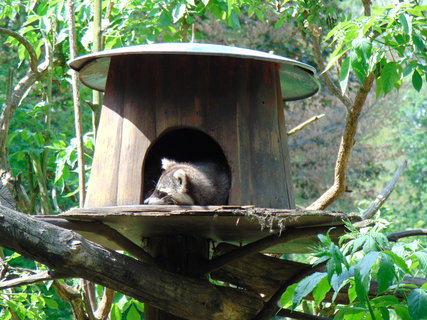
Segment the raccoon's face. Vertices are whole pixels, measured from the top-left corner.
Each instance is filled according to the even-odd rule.
[[[172,165],[174,165],[169,163],[167,167],[164,163],[163,165],[164,171],[160,178],[152,195],[144,201],[144,204],[155,205],[174,205],[178,204],[189,205],[193,205],[194,203],[193,199],[188,195],[187,184],[188,186],[188,177],[186,173],[183,169],[174,169]]]

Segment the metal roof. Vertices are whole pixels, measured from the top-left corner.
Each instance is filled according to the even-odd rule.
[[[105,90],[106,83],[110,61],[112,56],[133,55],[162,54],[169,55],[194,55],[217,56],[224,56],[265,61],[276,63],[280,64],[280,72],[282,92],[283,99],[287,101],[302,99],[313,95],[319,90],[320,85],[316,75],[316,71],[312,66],[295,60],[272,54],[254,50],[236,47],[215,44],[195,43],[158,43],[156,44],[141,45],[114,49],[95,53],[82,56],[68,62],[69,66],[73,69],[79,72],[80,79],[84,84],[90,88],[101,91]]]

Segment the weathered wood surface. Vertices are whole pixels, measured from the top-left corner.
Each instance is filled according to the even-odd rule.
[[[283,115],[277,64],[273,63],[224,57],[180,56],[171,55],[167,56],[152,55],[142,58],[135,56],[112,57],[103,108],[101,117],[86,206],[98,206],[142,203],[145,174],[145,163],[152,146],[158,138],[174,129],[189,128],[200,130],[217,142],[223,151],[231,169],[232,181],[229,203],[238,205],[251,204],[262,207],[279,208],[292,208],[294,204],[290,177],[286,130]],[[193,145],[193,156],[197,155],[198,145]],[[160,161],[161,155],[152,155]]]
[[[361,219],[356,215],[336,212],[275,209],[257,208],[249,206],[160,206],[137,205],[133,206],[122,206],[73,209],[65,213],[53,216],[42,216],[38,218],[55,224],[59,223],[58,218],[62,220],[61,226],[77,231],[89,239],[104,245],[112,249],[124,249],[106,237],[102,228],[97,228],[97,224],[104,223],[140,247],[144,245],[143,239],[158,236],[185,235],[240,244],[246,244],[273,235],[285,234],[289,230],[300,229],[304,231],[304,237],[299,237],[294,241],[287,239],[286,243],[282,245],[277,243],[267,251],[271,252],[292,253],[299,253],[310,252],[317,242],[318,227],[339,226],[343,225],[343,220],[357,221]],[[94,223],[92,230],[86,226],[83,230],[77,222]]]
[[[213,279],[233,284],[237,286],[250,290],[263,295],[264,300],[269,300],[279,287],[283,283],[296,275],[303,270],[307,270],[313,267],[307,264],[291,261],[278,259],[273,257],[256,253],[230,263],[210,274]],[[238,248],[238,247],[223,243],[216,247],[214,253],[214,257],[217,257]]]
[[[252,319],[257,312],[262,308],[263,302],[259,297],[237,289],[214,286],[206,280],[196,279],[169,272],[104,248],[87,240],[75,233],[44,222],[27,215],[0,206],[0,246],[13,250],[31,259],[38,261],[59,272],[74,277],[83,278],[108,287],[145,302],[180,317],[188,319]]]

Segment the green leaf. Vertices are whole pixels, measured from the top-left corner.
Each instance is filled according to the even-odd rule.
[[[399,18],[400,23],[402,26],[405,33],[406,34],[410,35],[410,30],[408,20],[406,19],[406,15],[402,13],[401,15],[400,13],[398,20]]]
[[[288,308],[292,306],[292,298],[294,294],[296,286],[299,284],[297,283],[295,283],[287,288],[286,290],[282,295],[280,302],[280,306],[283,308]]]
[[[122,313],[117,303],[114,303],[111,309],[110,314],[111,320],[121,320],[122,318]]]
[[[416,320],[427,319],[427,290],[419,289],[415,289],[410,292],[410,293],[408,297],[408,310],[411,317],[411,319]]]
[[[317,305],[319,305],[323,300],[326,296],[326,294],[330,291],[331,287],[327,278],[328,277],[326,277],[322,279],[314,289],[313,292],[313,297]]]
[[[369,275],[370,275],[372,268],[372,267],[375,263],[379,255],[379,252],[373,251],[375,252],[369,252],[358,264],[357,268],[359,268],[361,276],[364,278]]]
[[[395,306],[394,309],[399,319],[404,320],[411,320],[411,318],[409,314],[408,309],[406,306]]]
[[[415,255],[417,258],[419,262],[421,269],[426,271],[427,274],[427,253],[423,252],[416,252]]]
[[[425,53],[426,49],[426,47],[424,43],[422,38],[415,32],[412,35],[412,40],[414,44],[418,51]]]
[[[140,313],[138,311],[134,305],[132,305],[129,309],[129,310],[126,316],[126,320],[137,320],[141,319]]]
[[[421,76],[417,70],[415,69],[412,76],[412,83],[414,88],[415,88],[419,93],[422,87],[423,81]]]
[[[349,76],[350,66],[350,58],[347,57],[343,62],[341,68],[339,76],[340,79],[340,83],[341,93],[344,95],[347,88]]]
[[[367,300],[367,296],[369,288],[364,280],[367,279],[369,280],[369,276],[364,278],[362,276],[359,268],[355,268],[355,271],[354,276],[356,293],[359,301],[361,302],[363,306],[366,304]]]
[[[392,306],[397,305],[399,304],[399,300],[397,297],[390,295],[383,295],[385,296],[380,296],[372,299],[371,302],[372,306],[379,307],[388,307]]]
[[[387,290],[387,289],[393,282],[393,281],[395,274],[394,265],[391,259],[388,255],[382,253],[381,256],[380,263],[377,276],[378,286],[378,294],[380,294]]]
[[[185,15],[186,11],[186,5],[185,3],[181,3],[179,4],[173,8],[172,13],[173,23],[175,23],[179,21]]]
[[[331,57],[330,57],[327,65],[323,71],[321,72],[323,73],[327,72],[338,60],[338,59],[348,51],[348,49],[345,49],[341,50],[341,47],[338,47],[331,55]]]
[[[381,74],[381,78],[383,90],[385,94],[389,93],[394,87],[400,79],[401,75],[401,68],[397,62],[391,62],[386,64],[382,70]]]
[[[292,300],[293,304],[293,308],[297,307],[301,302],[303,298],[313,291],[314,288],[318,285],[321,280],[327,276],[327,274],[323,272],[322,273],[318,272],[315,272],[301,281],[302,282],[299,282],[295,289],[295,292]]]

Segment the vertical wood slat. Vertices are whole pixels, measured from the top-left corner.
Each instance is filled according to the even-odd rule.
[[[117,204],[118,177],[119,171],[120,155],[122,139],[123,111],[122,107],[124,98],[123,94],[126,82],[124,73],[114,72],[114,68],[109,70],[108,80],[104,102],[101,113],[97,135],[95,156],[93,160],[87,195],[85,203],[85,207],[98,206],[108,206]],[[116,68],[121,69],[126,65],[126,61],[117,61]]]

